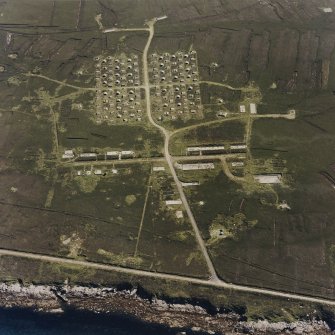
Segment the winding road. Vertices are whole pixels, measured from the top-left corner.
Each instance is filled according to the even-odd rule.
[[[175,169],[173,165],[173,160],[169,152],[170,132],[162,126],[156,123],[152,117],[151,108],[150,85],[148,65],[148,51],[150,47],[154,34],[154,25],[157,19],[153,19],[146,22],[149,28],[149,37],[146,44],[144,49],[142,63],[143,61],[143,72],[144,84],[146,103],[146,109],[148,118],[151,124],[162,132],[164,136],[164,155],[167,162],[180,196],[180,198],[183,204],[193,229],[199,246],[205,259],[210,275],[210,280],[212,281],[219,282],[220,281],[217,275],[215,268],[209,255],[206,246],[189,205],[183,189],[182,185],[177,176]]]

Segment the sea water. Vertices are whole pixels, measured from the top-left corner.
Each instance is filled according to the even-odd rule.
[[[111,316],[84,312],[77,312],[71,311],[60,314],[49,314],[37,313],[27,310],[19,310],[15,309],[9,310],[0,310],[0,335],[174,335],[178,332],[169,330],[163,327],[151,326],[137,320],[115,315]]]

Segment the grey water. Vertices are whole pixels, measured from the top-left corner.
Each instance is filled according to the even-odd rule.
[[[84,312],[80,312],[68,311],[62,314],[48,314],[36,313],[29,310],[22,310],[14,309],[8,310],[0,309],[0,335],[175,335],[178,333],[163,327],[153,326],[140,321],[122,316],[115,315],[111,316]]]

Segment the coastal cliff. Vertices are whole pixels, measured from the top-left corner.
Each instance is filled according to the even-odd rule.
[[[174,303],[153,297],[145,297],[137,288],[129,289],[122,289],[102,287],[71,286],[66,284],[59,286],[37,285],[30,285],[26,286],[19,283],[10,284],[2,283],[0,287],[0,307],[5,308],[25,308],[44,313],[65,313],[70,310],[85,311],[96,313],[123,315],[132,318],[151,324],[159,325],[173,329],[181,334],[292,334],[315,334],[322,335],[333,334],[326,322],[312,318],[310,320],[298,321],[290,323],[282,322],[272,323],[266,320],[246,321],[236,312],[223,312],[219,310],[209,309],[202,305],[184,302],[180,303]]]

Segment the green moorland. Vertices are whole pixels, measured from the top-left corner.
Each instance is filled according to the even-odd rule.
[[[0,3],[0,37],[4,46],[0,53],[0,177],[1,247],[151,270],[206,278],[207,271],[183,207],[169,208],[164,201],[177,198],[176,188],[167,172],[154,173],[150,162],[131,164],[98,164],[106,175],[95,175],[90,163],[78,165],[66,164],[59,159],[66,148],[81,151],[134,150],[139,158],[162,158],[163,137],[145,119],[135,126],[97,125],[94,121],[95,82],[93,57],[100,54],[135,53],[141,56],[148,32],[122,32],[106,35],[100,29],[114,27],[141,27],[146,19],[168,12],[169,18],[157,24],[150,51],[164,52],[197,49],[200,81],[221,83],[221,87],[201,83],[202,102],[205,106],[204,121],[214,122],[194,128],[200,120],[167,124],[171,129],[192,126],[173,134],[170,145],[171,155],[182,155],[188,145],[223,144],[245,142],[246,119],[217,119],[218,111],[237,112],[239,104],[257,99],[259,114],[284,114],[291,109],[296,109],[297,120],[266,119],[254,120],[249,152],[243,168],[232,168],[230,159],[224,162],[215,159],[215,169],[207,172],[177,172],[182,181],[199,181],[201,185],[184,189],[219,276],[227,281],[334,299],[335,256],[334,227],[334,149],[335,65],[333,16],[322,12],[319,0],[274,3],[275,11],[258,1],[226,0],[219,7],[212,1],[193,0],[180,9],[178,1],[157,1],[155,6],[143,6],[143,1],[83,1],[83,7],[72,1],[13,0]],[[43,283],[62,283],[68,278],[72,284],[113,285],[124,283],[140,285],[154,295],[173,298],[204,299],[223,311],[238,310],[246,318],[292,321],[309,315],[323,318],[333,313],[324,307],[238,292],[118,274],[7,257],[0,257],[0,276],[1,280]],[[283,185],[261,186],[254,182],[251,174],[283,173]],[[255,96],[242,92],[247,87],[257,87]],[[289,205],[289,210],[279,209],[281,203]],[[234,176],[227,174],[227,165]],[[225,84],[238,89],[226,89]],[[86,175],[78,176],[79,169]]]

